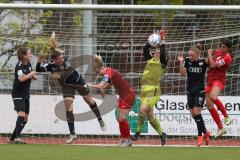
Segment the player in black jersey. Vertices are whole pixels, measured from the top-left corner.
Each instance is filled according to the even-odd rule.
[[[30,49],[26,48],[21,48],[21,47],[17,49],[17,54],[19,61],[16,66],[15,69],[15,76],[13,84],[12,97],[14,105],[14,108],[18,115],[15,128],[10,138],[9,143],[26,144],[20,139],[21,132],[26,124],[28,120],[30,105],[29,98],[30,100],[30,89],[31,79],[35,80],[37,79],[36,74],[36,72],[32,70],[32,69],[30,61],[32,57],[32,53]]]
[[[202,145],[203,141],[203,139],[205,140],[205,144],[207,145],[209,140],[210,134],[210,132],[206,130],[206,128],[201,113],[204,104],[205,98],[205,85],[204,83],[205,75],[208,65],[208,59],[202,58],[200,58],[201,50],[201,46],[202,45],[198,44],[194,47],[190,48],[189,53],[189,57],[185,58],[184,60],[183,55],[178,55],[178,59],[180,62],[180,74],[183,75],[187,74],[187,101],[191,114],[197,125],[198,132],[197,145],[198,146]],[[204,136],[201,136],[203,132]]]
[[[82,77],[71,65],[64,61],[64,58],[60,50],[53,47],[51,49],[51,62],[50,62],[43,65],[41,64],[44,63],[45,59],[42,55],[38,58],[38,62],[36,67],[36,71],[39,72],[51,72],[51,76],[59,81],[60,84],[62,88],[62,91],[66,109],[66,115],[70,133],[69,139],[66,142],[67,144],[72,143],[73,140],[77,138],[75,134],[74,120],[73,109],[73,101],[76,90],[82,97],[89,106],[97,118],[101,128],[104,132],[106,130],[106,126],[103,120],[102,119],[101,115],[96,103],[93,99],[91,95],[87,85]]]

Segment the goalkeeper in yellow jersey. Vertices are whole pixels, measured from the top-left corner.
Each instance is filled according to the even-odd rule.
[[[156,34],[150,36],[147,43],[146,44],[143,48],[143,53],[144,57],[147,62],[147,63],[144,69],[141,79],[141,90],[140,94],[141,104],[140,111],[138,115],[138,123],[137,132],[130,138],[134,141],[138,140],[140,136],[141,130],[145,119],[146,117],[149,121],[151,125],[158,133],[160,137],[161,143],[163,146],[166,142],[166,133],[163,132],[159,122],[155,116],[154,117],[153,109],[155,105],[158,101],[160,97],[160,81],[162,76],[164,72],[164,70],[167,65],[167,59],[165,53],[165,43],[164,39],[165,37],[165,33],[162,29],[160,32],[159,40],[157,39],[153,39],[153,40],[150,38],[156,36]],[[156,51],[153,53],[150,52],[150,47],[156,47]]]

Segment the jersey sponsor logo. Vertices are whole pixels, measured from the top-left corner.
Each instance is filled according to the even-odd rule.
[[[189,70],[189,72],[196,73],[201,73],[202,72],[202,68],[196,67],[190,67]]]

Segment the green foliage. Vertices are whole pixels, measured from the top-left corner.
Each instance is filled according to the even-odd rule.
[[[173,20],[175,11],[168,11],[167,13],[162,11],[154,11],[151,13],[155,14],[156,18],[159,21],[156,21],[155,25],[161,27],[159,26],[163,26],[163,24],[162,20],[163,14],[166,14],[167,18],[168,21],[172,21]],[[149,1],[143,0],[138,0],[134,1],[138,4],[145,5],[162,5],[164,0],[147,0]],[[166,4],[171,5],[182,5],[184,0],[168,0]]]
[[[22,29],[22,25],[16,22],[10,22],[9,24],[8,22],[7,28],[11,31],[12,31],[13,34],[16,33],[20,32]]]
[[[4,20],[4,23],[0,23],[0,34],[4,35],[0,38],[0,53],[4,53],[11,57],[18,45],[23,45],[32,49],[33,49],[35,54],[42,54],[49,55],[49,46],[48,39],[50,35],[43,37],[46,35],[39,35],[42,33],[36,34],[31,34],[32,30],[33,32],[42,28],[43,34],[46,26],[46,28],[52,25],[56,25],[54,23],[56,16],[56,10],[34,10],[12,9],[9,10],[2,10],[1,13],[0,21]],[[62,23],[67,23],[72,22],[76,25],[81,26],[82,24],[82,11],[72,11],[64,18],[67,18],[66,22]],[[34,1],[28,0],[23,0],[23,2],[28,3],[42,3],[49,4],[56,3],[56,0],[38,0]],[[0,3],[12,3],[14,0],[0,0]],[[10,58],[5,61],[0,63],[4,65],[1,70],[6,67]],[[76,3],[81,1],[73,0],[66,1],[72,4]],[[66,25],[72,25],[71,23]],[[9,36],[3,36],[8,34]]]
[[[184,4],[189,5],[239,5],[240,3],[240,1],[238,0],[210,0],[212,1],[208,0],[200,0],[202,1],[198,0],[184,0]]]
[[[45,11],[41,17],[40,16],[41,24],[46,24],[48,22],[48,18],[52,17],[53,15],[53,11],[49,10],[50,11]]]
[[[48,38],[44,37],[37,37],[39,38],[35,38],[32,42],[31,40],[26,42],[28,43],[26,44],[27,46],[28,47],[34,50],[34,53],[37,55],[48,55],[50,51],[48,50],[50,50],[49,45]]]
[[[13,1],[14,0],[0,0],[0,3],[9,3]]]
[[[73,17],[73,22],[77,25],[81,26],[82,24],[82,16],[78,14],[74,16]]]
[[[164,1],[164,0],[147,0],[148,1],[144,0],[135,0],[136,5],[137,4],[148,5],[162,5]],[[167,3],[165,4],[174,5],[178,5],[176,4],[180,5],[184,3],[182,2],[185,0],[169,0],[167,1],[165,0]]]

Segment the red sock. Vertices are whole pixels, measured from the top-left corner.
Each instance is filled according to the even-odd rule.
[[[225,118],[228,117],[227,111],[226,110],[224,106],[221,101],[217,98],[214,102],[214,103],[221,112]]]
[[[215,108],[211,108],[213,109],[209,110],[210,113],[213,118],[219,129],[222,129],[223,127],[222,123],[220,119],[220,117],[216,109]]]
[[[119,130],[120,128],[121,137],[124,138],[129,139],[130,137],[130,132],[128,123],[126,119],[122,120],[124,121],[119,122]]]

